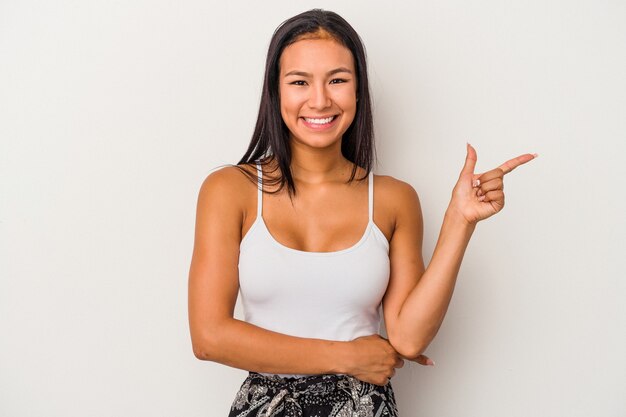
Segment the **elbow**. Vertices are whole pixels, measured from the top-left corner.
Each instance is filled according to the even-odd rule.
[[[192,347],[193,353],[196,358],[200,360],[207,361],[215,361],[216,357],[216,343],[214,339],[204,336],[206,337],[198,337],[192,338]]]
[[[426,344],[407,343],[403,344],[399,344],[398,346],[391,344],[398,353],[400,355],[405,358],[410,360],[414,360],[418,358],[425,350],[427,346]]]
[[[202,344],[192,344],[193,353],[196,358],[200,360],[211,360],[210,357],[210,349],[206,349],[206,345]]]
[[[224,353],[223,340],[226,333],[227,321],[205,321],[191,326],[191,338],[192,350],[195,357],[200,360],[218,362]]]
[[[428,345],[428,341],[399,336],[393,337],[389,336],[389,342],[399,355],[406,359],[413,360],[417,359],[426,349]]]
[[[428,347],[438,332],[440,324],[422,323],[416,325],[408,331],[406,329],[398,327],[393,328],[391,332],[388,331],[390,343],[398,353],[400,355],[410,360],[414,360],[420,357]]]
[[[202,325],[192,326],[191,337],[193,354],[197,359],[207,361],[217,362],[221,363],[227,353],[227,349],[225,348],[225,344],[229,337],[228,337],[231,320],[221,320],[202,323]]]

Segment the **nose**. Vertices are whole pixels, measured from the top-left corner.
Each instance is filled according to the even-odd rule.
[[[331,106],[331,100],[325,85],[323,84],[319,84],[310,89],[310,94],[308,102],[310,108],[315,109],[323,109]]]

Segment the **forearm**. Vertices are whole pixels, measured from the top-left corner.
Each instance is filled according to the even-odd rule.
[[[225,319],[213,328],[211,337],[194,347],[194,352],[199,359],[212,361],[236,368],[257,372],[285,374],[311,374],[334,373],[347,373],[346,363],[349,359],[348,342],[296,337],[274,332],[237,319]]]
[[[395,334],[389,335],[390,343],[404,356],[410,358],[415,357],[422,353],[435,336],[439,329],[446,313],[451,299],[462,260],[467,246],[476,225],[470,225],[448,210],[445,215],[437,243],[431,261],[417,284],[409,294],[398,314],[397,324]]]

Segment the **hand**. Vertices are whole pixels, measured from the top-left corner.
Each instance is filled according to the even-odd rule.
[[[499,212],[504,206],[503,176],[519,166],[537,157],[537,154],[523,154],[504,163],[497,168],[481,174],[473,174],[477,158],[475,149],[468,143],[466,160],[458,181],[453,190],[449,210],[460,215],[468,224],[473,225]]]
[[[351,362],[348,366],[348,374],[362,381],[382,386],[387,384],[389,379],[395,375],[395,368],[400,368],[404,366],[404,361],[388,341],[388,340],[376,334],[356,338],[350,342],[352,349],[350,356]]]
[[[416,358],[411,360],[421,365],[426,366],[434,366],[435,364],[435,362],[427,356],[422,354]]]

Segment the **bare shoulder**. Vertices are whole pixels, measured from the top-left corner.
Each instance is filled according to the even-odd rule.
[[[375,195],[377,196],[377,200],[384,204],[388,204],[390,209],[394,212],[403,208],[414,208],[419,205],[419,198],[418,194],[412,185],[406,182],[388,175],[375,175],[375,184],[376,188]]]
[[[198,219],[218,218],[223,220],[228,219],[240,226],[249,213],[251,205],[255,205],[256,197],[255,184],[250,176],[256,176],[256,169],[247,165],[230,165],[214,170],[203,181],[199,191],[197,205]]]
[[[375,205],[374,216],[375,221],[388,239],[391,242],[398,229],[403,228],[407,225],[415,225],[419,230],[422,220],[421,207],[417,192],[411,184],[388,175],[375,175],[374,178],[375,189],[374,194]]]
[[[229,165],[216,170],[210,173],[203,181],[199,192],[199,198],[208,197],[231,197],[227,199],[223,198],[220,200],[227,200],[233,203],[237,201],[238,197],[242,197],[245,193],[240,192],[247,187],[255,186],[252,182],[246,175],[244,171],[252,175],[256,175],[252,167],[246,164],[236,166]]]
[[[202,184],[202,189],[209,188],[233,186],[241,185],[247,181],[243,171],[253,174],[253,168],[248,164],[243,164],[241,165],[228,165],[213,171],[206,177]]]

